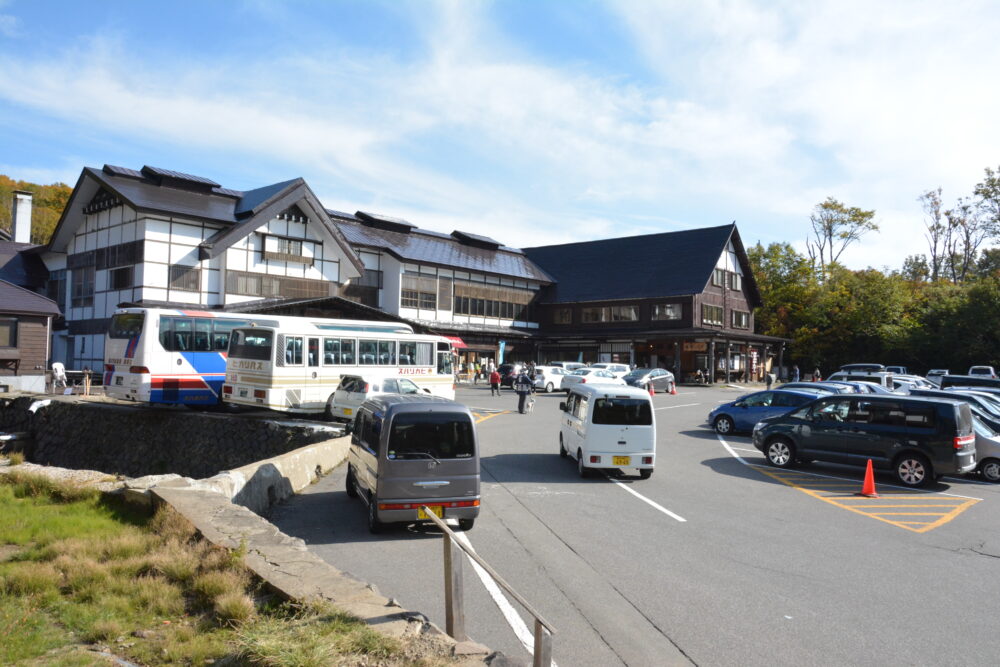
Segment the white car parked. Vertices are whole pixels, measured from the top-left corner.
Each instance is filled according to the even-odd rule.
[[[534,386],[537,390],[549,393],[555,391],[562,390],[562,380],[569,373],[565,369],[555,366],[535,366]]]
[[[588,367],[582,368],[564,376],[562,382],[562,389],[568,393],[571,387],[580,384],[593,384],[626,386],[625,381],[609,372],[601,369]]]
[[[357,413],[357,409],[369,398],[375,395],[391,393],[404,394],[430,394],[429,390],[420,388],[409,378],[401,377],[385,378],[380,382],[376,381],[370,382],[361,376],[353,375],[343,375],[339,385],[334,394],[328,399],[325,416],[329,421],[340,420],[352,421]]]
[[[613,363],[605,363],[597,363],[591,364],[590,368],[598,368],[607,371],[620,378],[629,373],[631,369],[627,364]]]

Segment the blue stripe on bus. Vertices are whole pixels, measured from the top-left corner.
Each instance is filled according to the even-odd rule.
[[[221,352],[181,352],[182,357],[191,365],[196,372],[201,374],[210,373],[220,373],[224,374],[226,371],[226,358]]]

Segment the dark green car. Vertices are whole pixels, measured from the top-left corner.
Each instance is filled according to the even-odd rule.
[[[861,466],[871,459],[875,468],[892,471],[901,484],[912,487],[925,485],[943,474],[958,474],[975,470],[976,454],[972,417],[968,404],[950,399],[881,395],[834,395],[820,398],[807,405],[783,415],[764,419],[754,427],[753,445],[763,453],[771,465],[784,468],[802,462],[820,461]]]

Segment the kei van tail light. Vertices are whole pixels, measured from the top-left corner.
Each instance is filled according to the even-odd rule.
[[[642,458],[643,464],[648,465],[653,463],[653,457],[651,456],[645,456]]]
[[[959,450],[964,449],[975,444],[975,436],[970,434],[971,435],[959,436],[955,437],[953,441],[954,449]]]

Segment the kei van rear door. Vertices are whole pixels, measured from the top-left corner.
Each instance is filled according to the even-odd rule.
[[[421,500],[478,498],[480,493],[480,473],[478,447],[474,425],[469,414],[461,412],[423,411],[395,413],[390,422],[388,436],[384,438],[381,452],[378,494],[380,502],[401,502]]]

